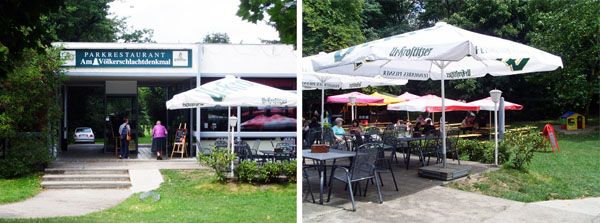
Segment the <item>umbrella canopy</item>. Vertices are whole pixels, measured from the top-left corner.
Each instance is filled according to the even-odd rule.
[[[403,79],[391,80],[383,78],[379,75],[372,77],[357,76],[349,77],[346,75],[342,75],[326,73],[321,73],[313,71],[312,62],[311,57],[306,57],[302,59],[302,69],[303,73],[302,80],[302,84],[303,90],[326,89],[356,89],[371,86],[405,85],[408,81]]]
[[[296,119],[276,114],[268,117],[264,115],[260,115],[253,118],[245,122],[241,123],[242,128],[261,130],[276,130],[284,128],[292,128],[296,126]]]
[[[438,80],[442,79],[442,68],[445,70],[443,79],[461,79],[481,77],[489,73],[494,76],[509,75],[545,71],[551,71],[563,66],[560,57],[548,53],[516,42],[472,32],[441,22],[433,27],[394,36],[366,43],[331,53],[318,55],[312,59],[315,71],[331,73],[364,76],[374,76],[381,75],[386,78],[398,79],[425,80],[429,79]],[[442,64],[441,61],[452,62]]]
[[[495,110],[495,105],[490,96],[486,98],[466,103],[473,106],[479,106],[480,110],[493,111]],[[521,105],[506,101],[504,101],[504,105],[505,110],[520,110],[524,107]]]
[[[377,92],[370,94],[370,96],[376,97],[384,99],[384,102],[382,103],[358,103],[354,105],[356,106],[385,106],[385,105],[397,103],[404,102],[405,100],[400,99],[384,94]]]
[[[381,75],[388,78],[395,79],[428,80],[428,79],[441,80],[442,103],[442,137],[446,138],[445,122],[445,102],[444,79],[461,79],[481,77],[489,73],[494,76],[498,76],[545,71],[551,71],[563,66],[560,57],[522,44],[499,38],[480,34],[458,28],[440,21],[433,27],[406,33],[362,44],[327,54],[318,55],[312,60],[314,71],[340,74],[372,76]],[[446,140],[442,140],[443,148],[443,166],[446,167]]]
[[[349,103],[349,97],[351,96],[355,96],[356,98],[356,103],[383,103],[385,99],[368,95],[358,92],[351,92],[349,93],[337,95],[327,97],[327,102],[338,103]]]
[[[196,88],[176,95],[166,103],[168,109],[181,109],[201,107],[213,107],[219,105],[224,107],[231,106],[270,106],[275,107],[296,106],[296,94],[283,90],[268,86],[236,78],[229,75],[224,78],[200,86]]]
[[[420,97],[422,96],[415,95],[408,92],[406,92],[402,94],[396,97],[396,98],[401,99],[407,101],[408,101],[419,98]]]
[[[397,110],[415,112],[442,112],[442,98],[434,95],[426,95],[410,101],[388,105],[387,110]],[[468,104],[450,99],[445,99],[445,111],[477,111],[480,109],[479,106],[470,105]]]

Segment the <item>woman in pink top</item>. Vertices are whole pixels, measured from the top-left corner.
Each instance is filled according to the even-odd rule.
[[[157,160],[162,160],[162,159],[161,155],[162,151],[166,149],[166,136],[168,133],[167,129],[162,125],[160,120],[158,120],[153,128],[152,133],[153,137],[152,144],[152,152],[156,152],[157,154]]]

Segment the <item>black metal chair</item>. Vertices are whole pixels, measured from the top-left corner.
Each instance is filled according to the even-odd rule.
[[[338,141],[337,141],[335,137],[332,129],[328,127],[324,127],[323,130],[323,137],[321,143],[324,144],[329,145],[331,149],[338,149],[338,148],[340,145]]]
[[[437,155],[440,143],[441,142],[439,137],[437,136],[431,135],[427,135],[426,137],[425,135],[425,140],[424,145],[419,147],[418,151],[415,151],[419,157],[419,159],[423,167],[424,166],[429,165],[429,162],[432,155]],[[427,157],[427,164],[425,164],[425,160]]]
[[[281,162],[286,161],[290,162],[291,156],[292,150],[292,148],[289,143],[281,142],[282,143],[277,143],[274,149],[275,150],[283,149],[282,150],[282,152],[275,152],[274,157],[274,161],[279,161]]]
[[[244,141],[239,140],[241,141],[236,140],[234,144],[234,151],[238,156],[239,161],[250,160],[251,156],[251,150],[249,145]]]
[[[226,138],[217,138],[217,140],[215,142],[215,148],[218,150],[223,150],[221,149],[227,150],[228,148],[228,143]]]
[[[453,161],[454,159],[458,160],[458,164],[460,165],[460,155],[458,149],[458,142],[460,139],[460,131],[454,130],[447,132],[446,145],[446,153],[450,153],[452,155]],[[442,158],[443,154],[443,149],[440,145],[438,152],[438,160],[435,162],[440,162]]]
[[[348,168],[341,166],[334,166],[334,175],[330,178],[329,187],[329,191],[327,200],[329,203],[332,187],[333,179],[344,182],[348,186],[350,195],[352,201],[353,211],[356,211],[353,189],[352,185],[361,181],[366,181],[375,178],[377,188],[379,197],[379,202],[383,203],[380,187],[380,180],[377,174],[375,174],[375,164],[377,160],[380,145],[373,143],[366,143],[357,148],[356,155],[353,159],[352,167]],[[345,173],[335,174],[335,170],[343,169]]]
[[[308,174],[306,173],[308,172],[307,169],[309,168],[313,168],[313,166],[311,166],[303,165],[303,169],[302,170],[303,174],[303,178],[306,182],[308,191],[310,193],[312,200],[313,203],[315,203],[314,194],[313,196],[312,188],[310,183]],[[306,199],[308,195],[307,193],[305,198],[304,196],[304,199]]]
[[[385,150],[383,146],[379,146],[378,149],[378,157],[375,165],[376,165],[375,171],[377,175],[378,174],[381,184],[382,188],[384,186],[382,176],[381,178],[381,173],[390,172],[392,176],[394,183],[396,191],[398,191],[398,189],[394,174],[392,169],[391,160],[392,157],[390,155],[390,159],[386,158],[385,157]],[[365,189],[365,195],[366,193],[367,186]]]

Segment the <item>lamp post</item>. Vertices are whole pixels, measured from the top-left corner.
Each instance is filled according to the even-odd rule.
[[[237,124],[237,122],[238,118],[234,116],[230,116],[229,119],[229,127],[231,130],[231,153],[232,157],[234,153],[234,129]],[[233,159],[231,162],[231,172],[233,175]]]
[[[350,95],[349,100],[352,106],[351,109],[352,109],[351,116],[352,114],[351,118],[351,121],[355,120],[354,119],[354,105],[356,101],[356,96],[351,96]]]
[[[498,107],[497,105],[500,99],[502,92],[502,91],[495,89],[490,91],[490,95],[494,103],[495,121],[494,129],[495,133],[495,165],[498,165],[498,131],[497,127],[498,123]]]

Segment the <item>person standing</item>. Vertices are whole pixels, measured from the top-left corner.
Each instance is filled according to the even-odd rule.
[[[131,131],[128,118],[124,120],[126,121],[119,127],[119,131],[121,142],[121,147],[120,152],[119,159],[124,159],[122,158],[128,159],[129,153],[129,144],[128,137],[130,137],[130,131]]]
[[[162,156],[161,155],[163,150],[165,150],[166,146],[166,136],[168,133],[167,129],[162,125],[160,120],[157,120],[156,124],[153,128],[152,133],[153,137],[152,144],[152,152],[156,152],[157,156],[157,160],[162,160]]]

